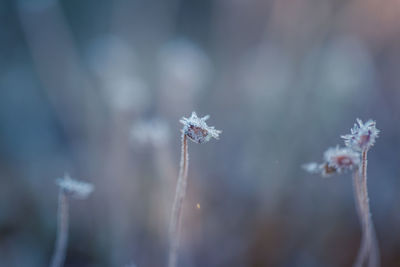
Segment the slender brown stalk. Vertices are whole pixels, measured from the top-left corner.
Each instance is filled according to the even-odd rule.
[[[361,244],[356,260],[356,261],[353,266],[356,267],[361,267],[366,258],[367,254],[367,248],[365,240],[365,230],[364,225],[365,221],[363,217],[364,212],[363,212],[362,197],[361,186],[360,173],[360,169],[357,168],[353,173],[353,187],[355,199],[356,208],[359,219],[361,226],[362,229]]]
[[[189,137],[194,142],[199,144],[208,142],[212,138],[218,139],[222,131],[217,130],[213,127],[206,124],[206,120],[210,117],[207,115],[201,118],[200,119],[194,111],[188,119],[184,117],[179,121],[183,124],[182,137],[180,169],[176,189],[175,197],[172,210],[169,233],[170,243],[168,265],[170,267],[175,267],[177,264],[177,260],[179,244],[180,226],[181,228],[183,202],[186,193],[188,170],[188,146],[187,141]]]
[[[371,267],[375,267],[379,266],[379,250],[375,231],[371,216],[369,202],[367,183],[367,148],[362,153],[361,170],[354,173],[353,177],[353,181],[355,189],[356,199],[356,204],[362,228],[362,234],[361,245],[357,259],[354,266],[358,267],[363,265],[368,260],[367,266]],[[361,174],[361,177],[358,175]]]
[[[56,245],[51,264],[50,267],[59,267],[63,266],[65,258],[68,238],[68,198],[66,194],[63,189],[60,189],[58,204],[58,217],[57,236]]]
[[[182,218],[182,211],[183,203],[186,192],[187,185],[188,167],[188,152],[187,137],[183,132],[182,137],[182,147],[181,156],[180,169],[176,189],[175,197],[172,210],[169,232],[170,243],[169,254],[168,267],[175,267],[177,263],[177,259],[179,243],[180,229]]]

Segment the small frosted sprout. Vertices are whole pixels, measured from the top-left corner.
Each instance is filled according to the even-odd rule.
[[[201,118],[197,117],[196,113],[192,111],[191,117],[187,118],[183,117],[180,121],[183,125],[182,133],[182,137],[180,169],[177,183],[175,196],[172,210],[169,230],[170,242],[170,247],[168,263],[168,267],[175,267],[177,263],[177,259],[179,244],[180,227],[182,218],[182,209],[184,198],[186,193],[188,170],[188,150],[187,139],[189,139],[196,143],[206,143],[212,138],[218,139],[222,131],[217,130],[213,127],[208,126],[205,121],[210,117],[206,116]]]
[[[372,120],[368,120],[365,124],[360,119],[356,119],[357,123],[354,124],[354,126],[351,130],[351,134],[341,136],[345,141],[345,145],[353,150],[361,152],[367,150],[373,146],[377,137],[378,137],[379,131],[376,127],[376,122]]]
[[[379,131],[376,127],[375,121],[370,120],[364,123],[358,118],[357,122],[351,130],[351,134],[341,136],[345,141],[346,148],[341,148],[337,147],[328,149],[324,154],[324,163],[320,164],[316,163],[309,163],[302,166],[307,172],[319,174],[326,176],[337,173],[341,173],[349,170],[353,170],[353,183],[356,207],[362,229],[362,238],[360,247],[357,258],[354,264],[355,267],[360,267],[365,265],[371,267],[379,266],[379,250],[375,231],[371,216],[369,202],[367,184],[367,152],[373,146],[378,135]]]
[[[65,258],[68,239],[68,227],[69,207],[68,198],[70,197],[78,199],[85,199],[93,192],[94,188],[92,184],[72,179],[67,173],[63,178],[57,178],[56,183],[59,187],[58,216],[57,237],[55,249],[52,260],[50,266],[53,267],[60,267],[64,265]]]
[[[212,138],[218,139],[222,131],[217,130],[213,127],[208,126],[205,121],[209,119],[209,115],[199,118],[195,112],[192,112],[191,117],[187,118],[183,117],[180,121],[184,126],[182,130],[184,135],[188,136],[193,142],[198,143],[203,143],[208,142]]]

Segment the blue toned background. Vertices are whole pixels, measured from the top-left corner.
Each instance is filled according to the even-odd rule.
[[[250,0],[156,1],[0,0],[0,267],[46,266],[50,261],[56,236],[57,188],[54,180],[67,172],[75,178],[93,183],[96,191],[86,200],[71,200],[70,233],[65,266],[165,266],[167,252],[167,232],[180,156],[180,118],[189,116],[194,109],[200,116],[210,114],[209,124],[223,131],[220,140],[201,145],[189,143],[190,162],[188,192],[184,208],[179,266],[351,266],[357,254],[361,233],[355,209],[350,173],[326,179],[308,174],[300,168],[303,163],[321,160],[323,152],[329,147],[343,144],[340,135],[348,133],[356,118],[376,120],[381,133],[369,154],[368,181],[372,213],[381,250],[382,266],[400,266],[400,26],[400,3],[396,0],[319,0]]]

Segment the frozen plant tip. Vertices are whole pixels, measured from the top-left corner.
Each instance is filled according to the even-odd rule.
[[[368,149],[373,146],[378,135],[380,131],[376,127],[376,122],[372,120],[368,120],[365,124],[360,119],[356,119],[357,123],[355,123],[353,128],[351,129],[351,133],[346,135],[341,136],[345,141],[345,145],[353,150],[361,152]]]
[[[88,197],[92,192],[94,188],[92,184],[72,179],[67,173],[63,178],[57,178],[56,183],[60,188],[62,190],[69,196],[80,199],[84,199]]]
[[[349,170],[358,169],[360,162],[360,154],[347,148],[340,148],[338,147],[330,148],[324,152],[324,162],[320,164],[314,162],[306,164],[302,166],[305,171],[315,174],[320,174],[324,177],[326,177],[336,173],[341,173]]]
[[[182,134],[181,155],[180,168],[172,210],[169,231],[170,243],[168,263],[168,267],[175,267],[177,263],[177,259],[179,244],[180,227],[182,219],[182,208],[186,192],[188,171],[188,148],[187,139],[189,138],[196,143],[203,143],[207,142],[212,138],[218,139],[219,135],[222,131],[217,130],[213,127],[208,126],[205,121],[210,117],[206,116],[202,118],[197,117],[196,113],[193,111],[191,117],[187,118],[183,118],[179,121],[183,124]]]
[[[182,130],[184,135],[188,136],[193,142],[198,143],[203,143],[207,142],[212,138],[218,139],[222,131],[216,129],[207,125],[205,121],[209,119],[209,115],[199,118],[195,112],[192,112],[191,117],[187,118],[183,117],[180,121],[184,126]]]
[[[341,173],[341,172],[354,169],[359,167],[360,161],[360,154],[351,150],[352,149],[344,148],[339,148],[338,146],[334,148],[330,148],[324,153],[324,157],[326,164],[327,162],[328,167],[334,168],[337,172]]]
[[[65,258],[68,239],[68,227],[69,207],[68,198],[73,197],[79,199],[85,199],[91,194],[94,189],[93,185],[89,183],[79,181],[72,179],[69,175],[65,174],[65,176],[56,180],[56,184],[59,186],[58,215],[57,232],[57,236],[54,254],[51,262],[50,267],[60,267],[64,265]]]

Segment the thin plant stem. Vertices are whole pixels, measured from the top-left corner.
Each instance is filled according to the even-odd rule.
[[[368,258],[368,267],[375,267],[379,266],[379,250],[375,231],[371,216],[369,202],[367,183],[367,148],[362,153],[361,169],[360,171],[361,177],[358,177],[358,175],[354,175],[355,186],[356,196],[359,200],[356,201],[359,206],[359,216],[361,221],[362,231],[362,238],[360,250],[356,262],[354,266],[362,266],[366,258]]]
[[[182,211],[183,203],[186,192],[187,185],[188,167],[188,151],[187,136],[184,134],[182,134],[182,142],[180,168],[176,189],[174,201],[172,211],[169,232],[170,244],[168,266],[171,267],[175,267],[177,263],[177,259],[179,244],[180,229],[181,225],[182,217]]]
[[[375,230],[374,224],[371,218],[370,230],[371,244],[371,249],[369,261],[369,266],[379,267],[380,265],[380,256],[379,247]]]
[[[353,187],[355,199],[356,209],[357,213],[361,226],[362,229],[361,244],[356,260],[353,266],[356,267],[361,267],[366,258],[367,254],[367,248],[365,240],[365,231],[364,225],[365,221],[363,217],[364,212],[363,211],[364,207],[362,203],[361,181],[360,178],[360,171],[358,168],[354,171],[353,176]]]
[[[60,189],[58,204],[58,224],[56,246],[50,267],[59,267],[63,266],[65,258],[68,238],[68,198],[66,194],[63,189]]]
[[[360,174],[360,170],[357,168],[353,173],[353,188],[355,197],[355,201],[357,214],[359,218],[361,224],[365,223],[362,217],[363,212],[362,211],[363,207],[362,204],[361,187]]]
[[[362,209],[364,220],[363,226],[365,235],[364,236],[364,240],[368,256],[368,258],[371,252],[371,241],[370,220],[371,222],[370,211],[368,194],[367,183],[367,150],[362,151],[361,182],[361,187],[362,203],[363,209]]]

